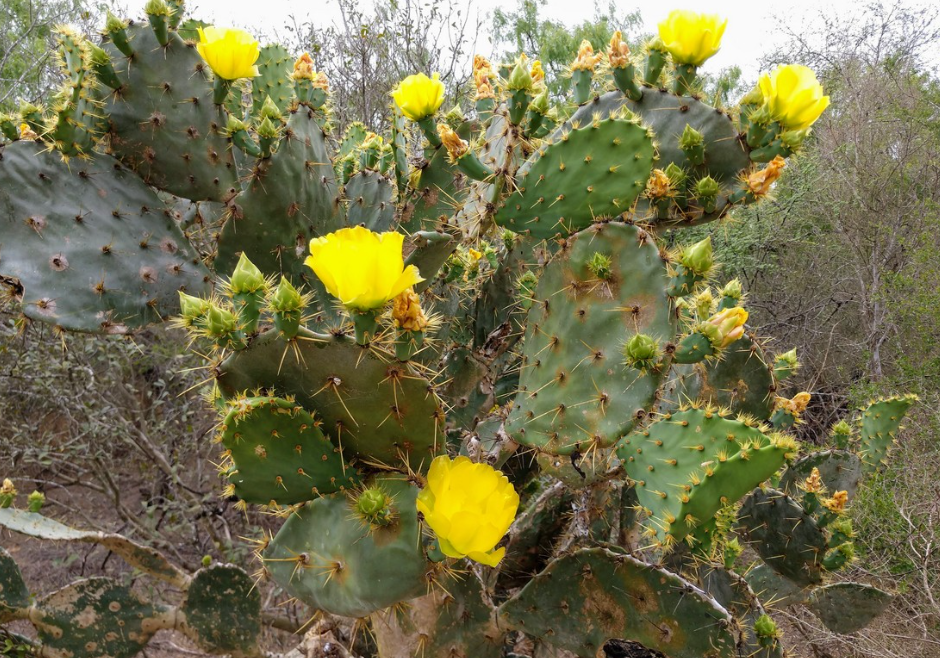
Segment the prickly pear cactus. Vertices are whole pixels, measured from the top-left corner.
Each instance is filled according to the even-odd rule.
[[[794,351],[773,354],[749,327],[741,283],[718,284],[710,239],[683,242],[681,228],[716,221],[765,198],[829,101],[813,78],[800,73],[800,92],[788,97],[772,72],[733,109],[706,104],[696,69],[717,49],[723,22],[684,11],[673,14],[642,53],[631,53],[618,32],[602,54],[584,42],[571,65],[572,99],[549,99],[541,65],[522,56],[499,67],[475,57],[473,101],[440,114],[445,90],[437,75],[409,75],[394,91],[393,123],[385,135],[355,123],[341,136],[332,130],[329,82],[308,56],[184,18],[182,3],[150,0],[144,22],[108,17],[102,39],[61,31],[64,87],[48,110],[30,105],[0,123],[0,273],[28,319],[73,331],[120,333],[169,319],[191,335],[210,372],[224,495],[278,517],[279,531],[256,540],[257,584],[234,565],[207,565],[193,575],[154,551],[117,535],[72,529],[42,515],[42,493],[30,495],[23,510],[13,481],[0,486],[0,525],[38,538],[100,543],[142,572],[172,584],[180,601],[164,605],[107,578],[81,581],[44,597],[31,597],[11,556],[0,549],[0,621],[28,620],[36,626],[43,656],[134,656],[161,628],[182,630],[206,652],[258,656],[265,617],[258,588],[277,587],[313,610],[358,618],[371,627],[377,656],[615,655],[624,642],[678,658],[784,655],[771,603],[805,606],[835,632],[852,633],[879,614],[891,594],[837,576],[853,558],[851,501],[866,476],[884,466],[913,397],[875,401],[852,425],[837,423],[831,449],[809,452],[790,436],[811,397],[781,393],[799,364]],[[759,558],[739,565],[745,546]]]

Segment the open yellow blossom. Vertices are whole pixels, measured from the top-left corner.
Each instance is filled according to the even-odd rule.
[[[423,279],[414,265],[405,267],[402,254],[403,234],[396,232],[375,233],[363,226],[342,229],[323,237],[313,239],[310,243],[310,255],[305,262],[323,283],[329,293],[341,301],[347,309],[362,312],[381,308],[389,301]]]
[[[427,477],[427,485],[418,495],[416,504],[425,521],[438,538],[442,552],[448,556],[456,558],[466,557],[489,566],[496,566],[505,555],[505,548],[494,549],[514,521],[520,498],[504,474],[486,464],[475,463],[463,455],[453,460],[446,454],[433,459]]]
[[[660,38],[676,64],[685,64],[695,66],[700,66],[718,52],[723,34],[727,25],[727,20],[715,15],[702,14],[687,10],[673,10],[669,15],[658,27]]]
[[[705,326],[709,336],[719,348],[725,348],[743,336],[745,330],[744,326],[748,317],[748,313],[743,307],[733,307],[722,311],[714,315],[706,321]]]
[[[589,41],[585,39],[580,44],[577,57],[574,62],[570,65],[571,70],[589,70],[593,71],[595,67],[603,55],[594,53],[593,47]]]
[[[422,73],[405,77],[392,93],[395,103],[406,117],[417,122],[433,115],[440,107],[444,100],[444,85],[440,82],[438,73],[434,73],[431,78]]]
[[[260,54],[259,44],[251,35],[244,31],[236,29],[207,26],[198,28],[200,39],[196,46],[199,53],[218,77],[227,80],[258,77],[259,71],[255,64]]]
[[[782,156],[777,155],[765,168],[752,173],[747,176],[746,184],[750,192],[757,197],[768,194],[772,185],[780,176],[787,163]]]
[[[791,64],[778,67],[771,72],[762,75],[759,81],[759,87],[769,114],[787,130],[802,130],[810,127],[821,115],[828,106],[830,101],[829,97],[823,95],[823,89],[815,74],[810,68],[800,65]]]

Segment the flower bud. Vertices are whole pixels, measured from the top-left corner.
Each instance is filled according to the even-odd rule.
[[[597,279],[606,281],[610,279],[612,275],[612,261],[610,256],[596,252],[592,256],[588,263],[588,269]]]
[[[9,479],[4,479],[0,488],[0,509],[5,509],[10,507],[18,494],[13,482]]]
[[[34,491],[28,496],[27,501],[28,511],[32,513],[40,513],[46,499],[45,495],[42,492]]]
[[[230,284],[232,292],[236,294],[254,292],[264,287],[265,283],[264,277],[260,270],[250,261],[244,252],[243,252],[231,277]]]
[[[658,341],[650,336],[641,333],[637,333],[626,343],[623,349],[624,361],[629,366],[641,370],[647,370],[655,368],[659,360],[661,354],[661,350]]]
[[[202,317],[208,311],[209,305],[208,300],[203,299],[189,295],[179,290],[179,299],[181,312],[181,316],[187,320],[192,321]]]
[[[278,285],[270,299],[270,306],[273,311],[282,313],[300,310],[303,306],[303,299],[301,295],[288,279],[282,275]]]
[[[712,269],[714,265],[713,251],[711,238],[710,236],[691,246],[684,249],[680,257],[680,262],[686,269],[699,276],[706,277]]]
[[[528,59],[525,54],[521,54],[517,59],[514,67],[506,83],[506,87],[510,90],[532,90],[533,82],[528,65]]]

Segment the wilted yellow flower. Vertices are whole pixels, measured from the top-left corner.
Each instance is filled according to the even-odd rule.
[[[442,123],[438,125],[438,133],[452,163],[469,151],[469,144],[447,125]]]
[[[576,59],[570,66],[571,70],[593,70],[601,58],[601,54],[595,54],[591,43],[585,39],[580,43],[578,54]]]
[[[34,140],[38,139],[38,135],[33,131],[27,123],[23,122],[20,126],[20,138],[24,140]]]
[[[410,287],[424,280],[414,265],[405,267],[402,254],[403,234],[396,232],[376,233],[362,226],[342,229],[323,237],[313,239],[310,243],[310,255],[305,261],[323,283],[329,293],[340,300],[347,309],[358,311],[366,311],[378,309]]]
[[[662,169],[654,169],[651,174],[648,180],[646,193],[649,198],[656,200],[660,200],[674,195],[670,178]]]
[[[823,89],[814,72],[806,66],[790,64],[778,67],[770,73],[762,75],[759,81],[759,87],[769,114],[787,130],[802,130],[811,126],[829,105],[829,97],[823,95]]]
[[[808,493],[820,493],[825,490],[825,486],[823,482],[818,468],[814,467],[811,472],[811,473],[804,481],[801,485],[801,488]]]
[[[196,46],[199,53],[218,77],[227,80],[257,77],[259,73],[256,63],[260,53],[259,43],[245,31],[228,28],[207,27],[198,29],[200,39]]]
[[[784,167],[786,166],[786,162],[782,156],[778,155],[763,169],[752,173],[748,175],[746,183],[749,190],[754,196],[763,196],[769,193],[771,186],[780,176]]]
[[[398,327],[403,330],[417,332],[424,331],[427,327],[428,321],[420,305],[420,297],[416,294],[412,288],[408,288],[395,298],[393,302],[392,313],[392,318]]]
[[[622,41],[622,33],[618,30],[612,36],[607,52],[609,63],[612,68],[622,68],[627,66],[630,62],[630,53],[628,45]]]
[[[669,15],[658,27],[660,38],[676,64],[687,64],[699,67],[707,60],[718,52],[723,34],[727,25],[727,20],[715,15],[708,15],[686,10],[673,10]]]
[[[313,80],[315,73],[313,60],[309,53],[304,52],[295,62],[294,67],[291,77],[296,80],[304,79]]]
[[[791,399],[780,397],[776,398],[775,403],[775,409],[782,409],[794,416],[798,416],[805,411],[811,399],[811,394],[807,392],[800,392]]]
[[[823,505],[830,511],[838,514],[844,512],[848,501],[848,492],[844,490],[840,491],[836,491],[831,498],[826,499],[822,501]]]
[[[405,77],[392,93],[395,102],[405,116],[414,121],[420,121],[431,116],[439,109],[443,102],[445,89],[443,83],[440,82],[438,73],[434,73],[431,78],[422,73]]]
[[[461,456],[452,461],[449,456],[443,455],[433,459],[427,477],[427,485],[417,497],[416,506],[439,540],[442,551],[448,556],[458,558],[466,557],[489,566],[495,566],[504,558],[505,548],[494,549],[514,520],[520,499],[506,477],[499,471],[486,464],[475,463],[465,456]]]

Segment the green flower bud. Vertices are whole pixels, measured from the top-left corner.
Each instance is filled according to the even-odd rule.
[[[528,310],[532,305],[534,296],[537,286],[538,278],[534,272],[528,270],[521,275],[516,281],[516,287],[520,301],[521,308]]]
[[[128,23],[114,15],[109,9],[106,15],[105,31],[110,33],[126,29]]]
[[[704,277],[708,275],[714,265],[713,253],[711,237],[710,236],[691,246],[684,249],[680,258],[681,264],[687,269],[697,275]]]
[[[266,139],[276,139],[279,133],[278,129],[269,117],[264,117],[260,124],[258,126],[257,132],[260,137]]]
[[[272,310],[283,313],[300,310],[303,306],[303,301],[302,297],[295,287],[288,281],[286,277],[282,276],[280,282],[271,298],[270,303]]]
[[[740,300],[743,296],[743,291],[741,282],[736,278],[728,282],[721,290],[721,296],[730,298],[736,300]]]
[[[87,42],[89,49],[91,63],[97,65],[105,65],[110,64],[110,57],[105,50],[93,43]]]
[[[780,134],[779,137],[784,146],[785,146],[792,151],[797,151],[801,146],[811,131],[812,130],[808,128],[801,130],[787,131]]]
[[[385,492],[378,487],[370,487],[363,491],[356,499],[356,509],[359,515],[373,525],[388,525],[393,519],[393,510],[391,506],[391,500]]]
[[[541,115],[546,115],[549,110],[549,102],[547,88],[537,95],[531,102],[528,109]]]
[[[694,148],[701,147],[704,143],[704,137],[702,133],[694,129],[691,125],[687,124],[682,133],[679,140],[679,145],[681,150],[686,151]]]
[[[247,126],[244,122],[233,115],[229,115],[227,121],[225,130],[228,135],[243,131],[247,131]]]
[[[260,109],[259,116],[263,118],[267,118],[273,120],[280,120],[282,115],[280,110],[271,98],[270,96],[267,96]]]
[[[655,37],[644,46],[647,51],[657,51],[664,54],[668,52],[664,43],[660,37]]]
[[[188,320],[192,321],[202,316],[207,312],[210,303],[207,300],[192,296],[180,291],[179,296],[181,315]]]
[[[163,16],[168,17],[171,15],[171,11],[165,0],[148,0],[144,7],[144,12],[149,16]]]
[[[34,491],[28,496],[27,501],[28,511],[32,513],[39,513],[44,505],[46,498],[42,492]]]
[[[508,229],[503,229],[501,236],[505,248],[508,252],[513,249],[515,245],[517,234],[512,231]]]
[[[201,563],[203,567],[209,567],[212,563],[212,558],[210,555],[206,555],[202,557]]]
[[[755,86],[741,99],[740,104],[743,105],[763,105],[764,101],[763,94],[759,86]]]
[[[457,104],[444,115],[444,122],[454,129],[465,121],[465,116],[459,104]]]
[[[235,315],[229,310],[214,303],[210,302],[208,307],[208,311],[206,323],[206,329],[209,334],[213,336],[223,336],[233,332],[236,328],[237,323]]]
[[[605,281],[610,279],[612,275],[611,266],[612,264],[611,257],[595,251],[588,263],[588,269],[596,278]]]
[[[264,277],[260,270],[253,264],[243,252],[231,277],[230,284],[232,292],[236,294],[254,292],[264,287],[265,283]]]
[[[765,613],[758,618],[754,623],[754,633],[760,638],[772,639],[779,637],[779,631],[776,624],[770,616]]]
[[[675,188],[681,187],[685,181],[687,176],[683,170],[673,162],[666,167],[664,172],[669,179],[671,186]]]
[[[695,188],[695,195],[699,200],[714,199],[720,193],[720,185],[711,176],[705,176],[697,181]]]
[[[636,369],[650,369],[655,368],[661,354],[659,343],[653,338],[645,334],[637,333],[626,343],[623,349],[624,360],[627,365]]]
[[[714,306],[714,298],[710,289],[705,289],[695,297],[694,304],[698,317],[704,319],[711,316]]]
[[[723,560],[725,568],[728,570],[732,569],[737,559],[743,551],[743,548],[737,538],[733,538],[725,543],[723,550]]]
[[[830,430],[830,434],[834,436],[837,435],[843,435],[847,436],[852,434],[852,429],[848,422],[844,420],[840,420],[832,426]]]
[[[530,72],[527,57],[523,54],[517,58],[516,63],[507,81],[506,85],[509,90],[532,90],[533,82]]]

